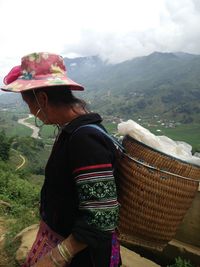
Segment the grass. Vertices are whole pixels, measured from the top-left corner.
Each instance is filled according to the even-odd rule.
[[[144,118],[142,122],[146,121],[146,124],[144,124],[144,127],[148,128],[151,132],[157,135],[165,135],[174,140],[180,141],[184,141],[191,145],[192,145],[194,151],[200,151],[200,124],[176,124],[176,128],[167,128],[156,122],[157,118]],[[17,119],[13,120],[13,116],[20,117],[26,117],[28,114],[15,114],[12,112],[6,112],[0,111],[1,118],[0,123],[0,127],[5,130],[7,135],[10,136],[18,135],[21,136],[29,136],[32,134],[32,130],[25,126],[18,124],[16,120]],[[46,144],[52,145],[53,141],[55,138],[56,132],[54,127],[49,125],[44,125],[40,131],[40,135],[43,140]],[[105,121],[103,124],[109,133],[113,134],[117,132],[117,124]],[[26,120],[34,125],[34,118],[30,118]],[[148,120],[153,126],[148,126]],[[157,131],[159,128],[160,132]]]
[[[6,129],[6,133],[9,137],[13,136],[17,136],[16,135],[21,137],[24,136],[31,136],[32,132],[33,131],[29,128],[25,126],[18,124],[12,127],[8,127],[10,128]]]
[[[146,118],[146,121],[151,121],[152,125],[158,124],[156,125],[158,126],[149,126],[145,125],[144,127],[148,128],[151,132],[157,135],[165,135],[174,140],[187,142],[188,144],[192,145],[193,149],[196,150],[200,151],[200,125],[198,124],[177,124],[175,128],[167,128],[156,122],[156,119],[152,119]],[[55,138],[55,130],[54,126],[46,125],[41,128],[40,135],[43,140],[44,138],[44,142],[47,143],[52,144],[53,140],[51,140]],[[24,126],[20,125],[14,127],[12,131],[12,135],[17,134],[21,136],[29,135],[31,134],[31,130]],[[107,121],[103,122],[103,124],[108,131],[109,133],[113,134],[117,132],[117,125],[116,123],[106,122]],[[28,118],[27,121],[34,124],[34,118]],[[160,132],[157,131],[159,128]],[[10,114],[10,118],[12,117]]]
[[[55,127],[50,125],[44,125],[40,131],[40,134],[41,138],[46,139],[54,139],[56,134],[55,133]]]
[[[12,136],[18,135],[19,136],[29,136],[32,134],[32,130],[29,128],[20,124],[17,122],[18,118],[22,118],[28,115],[24,114],[18,113],[16,113],[8,111],[0,111],[0,128],[6,132],[7,136],[11,137]]]
[[[56,135],[57,131],[54,126],[48,125],[44,125],[40,131],[40,134],[41,138],[46,139],[54,139]],[[108,132],[112,134],[116,132],[117,130],[117,124],[105,122],[103,124],[105,128],[106,128]],[[30,118],[26,120],[28,122],[34,124],[34,118]]]
[[[144,127],[149,129],[153,134],[158,135],[164,135],[176,141],[183,141],[189,144],[193,147],[193,151],[200,151],[200,125],[198,124],[178,124],[173,128],[166,128],[166,127],[159,124],[160,125],[154,125],[156,124],[152,122],[151,126],[147,126],[147,122],[144,126],[141,124]],[[112,134],[117,132],[117,124],[111,123],[106,123],[106,122],[102,124],[107,128],[108,132]]]
[[[33,117],[26,119],[26,122],[30,123],[34,125],[35,123],[35,118]]]
[[[117,124],[105,122],[103,122],[103,125],[110,134],[113,134],[117,132]]]
[[[0,198],[10,204],[10,207],[0,207],[0,215],[5,219],[7,231],[6,236],[5,250],[9,258],[9,267],[13,266],[17,266],[14,259],[15,253],[18,246],[14,240],[15,235],[29,225],[33,224],[39,221],[38,207],[40,191],[41,186],[35,183],[33,184],[26,180],[26,176],[21,172],[15,171],[13,173],[13,167],[8,163],[0,161]]]
[[[194,267],[190,262],[189,260],[186,260],[179,257],[178,256],[175,260],[175,262],[173,265],[169,265],[166,267]]]
[[[156,135],[165,135],[170,138],[176,141],[183,141],[191,145],[195,151],[200,151],[200,125],[198,124],[179,124],[172,128],[167,128],[161,125],[148,127],[144,126],[145,127],[149,129],[150,131]],[[41,132],[41,137],[45,139],[54,138],[55,138],[54,132],[54,128],[51,126],[44,126]],[[115,134],[117,131],[117,123],[105,122],[103,124],[104,126],[110,134]],[[160,132],[157,131],[159,128]]]
[[[20,230],[24,228],[28,225],[38,222],[38,213],[37,208],[35,205],[29,209],[30,208],[26,206],[28,202],[20,204],[20,199],[17,199],[13,206],[7,219],[10,220],[9,229],[9,234],[7,235],[7,239],[6,250],[11,258],[12,258],[17,247],[17,244],[13,243],[13,238]],[[200,125],[196,124],[181,124],[173,128],[166,128],[161,125],[148,127],[151,131],[157,135],[165,135],[175,140],[184,141],[190,144],[195,148],[199,148],[200,152]],[[12,121],[12,125],[8,123],[9,127],[7,132],[9,136],[15,135],[13,133],[17,134],[21,136],[31,136],[32,130],[24,126]],[[51,126],[44,126],[41,131],[41,135],[43,139],[46,144],[48,143],[52,144],[52,139],[54,136],[54,128]],[[33,187],[36,186],[39,192],[44,179],[44,175],[31,175],[27,179],[28,183],[29,181]],[[18,152],[11,150],[11,156],[10,161],[13,167],[18,166],[21,162]],[[116,133],[117,129],[117,124],[105,122],[103,124],[106,128],[110,134]],[[41,160],[43,165],[46,161],[50,152],[50,146],[46,146],[47,150],[42,151]],[[24,199],[28,199],[29,193],[31,192],[30,187],[27,186],[27,196],[24,196]],[[15,192],[19,186],[13,184],[14,192]],[[30,121],[32,124],[35,120],[31,117]],[[161,130],[161,132],[157,132],[157,128]],[[9,267],[15,266],[14,263]],[[31,199],[29,202],[34,203]],[[1,215],[5,215],[4,211]],[[7,200],[5,196],[5,202]],[[28,166],[28,161],[26,166]]]
[[[41,175],[31,174],[27,179],[30,183],[36,186],[39,186],[41,188],[44,182],[44,175]]]
[[[200,151],[200,125],[198,124],[181,124],[179,125],[178,125],[174,128],[166,128],[162,126],[149,128],[150,131],[157,135],[165,135],[172,139],[176,141],[182,141],[186,142],[192,146],[194,150],[196,150]],[[157,129],[162,130],[159,132],[157,132]]]
[[[55,137],[55,127],[51,125],[43,125],[40,131],[40,134],[41,138],[48,139],[54,139]],[[34,117],[27,119],[26,121],[34,125],[35,125],[35,121]]]

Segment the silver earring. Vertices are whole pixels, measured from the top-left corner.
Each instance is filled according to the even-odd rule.
[[[57,124],[55,124],[54,127],[54,133],[53,134],[56,139],[57,139],[60,133],[61,129],[61,127]]]
[[[40,121],[37,116],[38,116],[39,112],[40,114],[41,109],[39,108],[35,116],[35,126],[41,129],[44,125],[43,121],[42,123],[37,123]]]

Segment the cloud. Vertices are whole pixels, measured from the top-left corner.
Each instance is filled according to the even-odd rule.
[[[154,16],[159,16],[159,21],[156,17],[157,25],[147,25],[140,30],[131,30],[130,25],[122,31],[115,32],[107,30],[103,32],[99,30],[99,32],[94,29],[81,29],[80,38],[78,43],[71,45],[66,45],[62,53],[66,54],[70,51],[78,55],[91,55],[96,54],[100,55],[103,59],[107,59],[111,62],[120,62],[134,57],[146,55],[155,51],[172,52],[180,51],[198,54],[200,53],[200,2],[197,0],[165,0],[160,7],[159,12],[154,12]],[[151,21],[151,15],[147,20],[147,21]],[[144,21],[147,18],[143,17]]]
[[[0,76],[7,72],[13,65],[20,64],[20,58],[26,54],[37,51],[50,51],[68,56],[78,56],[99,55],[104,59],[114,63],[149,54],[155,51],[171,52],[176,51],[183,51],[193,53],[200,54],[200,0],[153,0],[149,1],[145,0],[77,0],[33,0],[28,2],[25,0],[0,0],[0,40],[1,44],[0,57]]]
[[[181,1],[177,0],[169,1],[165,0],[165,4],[168,14],[167,19],[162,28],[162,36],[170,37],[169,41],[165,37],[166,46],[168,46],[170,50],[182,51],[186,51],[191,53],[195,53],[200,54],[200,29],[198,25],[200,25],[200,7],[199,3],[195,0],[183,0]],[[169,29],[167,32],[167,28]]]
[[[73,51],[74,54],[78,56],[99,55],[102,59],[107,60],[112,63],[119,62],[138,56],[144,55],[153,49],[150,44],[145,44],[144,39],[145,36],[141,36],[141,34],[135,32],[121,33],[115,34],[111,32],[103,33],[98,33],[92,30],[83,30],[81,33],[81,39],[80,43],[75,44],[71,45],[66,45],[65,49],[62,54],[68,55],[68,51]],[[147,47],[144,49],[145,45]]]

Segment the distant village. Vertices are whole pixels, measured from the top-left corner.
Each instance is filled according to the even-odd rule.
[[[132,119],[139,124],[146,128],[157,128],[156,131],[159,132],[162,130],[159,128],[174,128],[182,123],[178,122],[173,121],[175,120],[169,120],[160,118],[158,115],[154,115],[151,117],[139,117],[135,119],[136,118]],[[104,120],[105,121],[109,123],[116,124],[120,123],[127,120],[118,117],[112,116],[103,116]]]

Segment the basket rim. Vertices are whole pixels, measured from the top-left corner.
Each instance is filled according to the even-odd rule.
[[[131,160],[138,164],[142,165],[142,166],[159,172],[162,173],[173,176],[173,177],[180,178],[182,179],[191,181],[200,183],[200,178],[198,179],[193,178],[189,177],[181,176],[183,175],[178,174],[163,170],[148,164],[140,161],[130,156],[129,154],[122,152],[122,154]]]
[[[140,141],[139,141],[131,136],[127,134],[127,135],[124,136],[123,140],[127,137],[134,140],[137,143],[155,152],[161,153],[160,154],[172,159],[179,161],[181,163],[187,164],[195,167],[200,168],[200,165],[193,163],[188,162],[179,158],[175,157],[164,152],[150,146]]]

